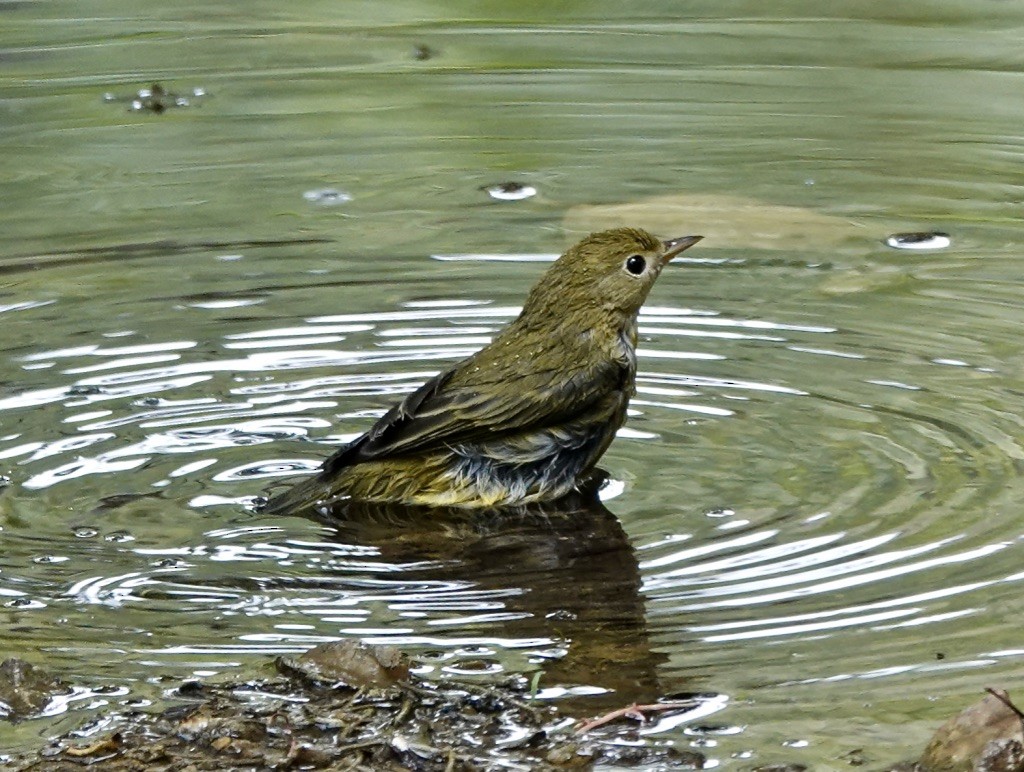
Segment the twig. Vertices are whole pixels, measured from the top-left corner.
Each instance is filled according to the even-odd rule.
[[[414,706],[414,702],[407,693],[403,697],[402,705],[398,713],[391,723],[392,725],[397,727],[406,717],[412,710]]]
[[[1021,724],[1022,730],[1022,734],[1024,734],[1024,714],[1011,700],[1008,693],[1002,689],[997,689],[990,687],[986,687],[985,691],[992,695],[997,699],[1016,715]]]
[[[593,729],[611,722],[619,718],[628,717],[642,722],[646,720],[645,712],[658,712],[693,708],[694,702],[666,702],[642,705],[634,703],[628,706],[617,709],[598,717],[582,723],[574,732],[578,735],[583,734]]]
[[[368,749],[369,748],[387,745],[389,741],[386,739],[379,738],[347,744],[340,746],[341,750],[347,753],[351,751]]]
[[[533,706],[524,701],[507,694],[500,694],[497,699],[528,714],[536,723],[542,723],[544,719],[543,710]],[[447,682],[441,681],[441,685],[453,691],[462,691],[482,697],[494,697],[494,691],[487,687],[464,682]],[[432,696],[436,698],[438,694],[433,692]]]

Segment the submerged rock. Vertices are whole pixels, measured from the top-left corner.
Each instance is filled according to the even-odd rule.
[[[921,772],[1024,772],[1024,717],[1015,707],[1005,692],[990,690],[988,695],[949,720],[938,729],[917,764],[917,769]]]
[[[642,227],[666,238],[697,231],[705,236],[705,244],[717,248],[751,248],[776,250],[809,249],[817,250],[868,236],[866,229],[842,218],[796,207],[780,205],[737,196],[718,194],[674,194],[625,203],[574,206],[565,214],[563,227],[573,235],[622,226]]]
[[[67,688],[59,679],[25,661],[15,658],[10,658],[0,663],[0,718],[16,720],[38,713],[44,709],[54,695],[66,692]]]

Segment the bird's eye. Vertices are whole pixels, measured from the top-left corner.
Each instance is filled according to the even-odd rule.
[[[625,262],[625,267],[628,272],[634,275],[639,275],[643,273],[646,268],[646,260],[640,255],[631,255]]]

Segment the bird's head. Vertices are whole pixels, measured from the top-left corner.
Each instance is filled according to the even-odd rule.
[[[643,230],[634,228],[619,228],[592,234],[574,245],[551,266],[530,293],[524,312],[562,316],[567,314],[597,317],[603,314],[628,319],[635,317],[659,274],[668,261],[700,240],[702,236],[689,236],[663,241]]]

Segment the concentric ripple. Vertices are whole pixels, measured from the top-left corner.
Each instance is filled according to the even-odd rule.
[[[997,506],[1021,456],[1014,429],[984,405],[1000,376],[996,368],[922,350],[935,341],[917,330],[901,342],[894,329],[873,344],[877,329],[845,323],[820,307],[773,319],[662,304],[646,308],[641,318],[640,374],[629,425],[609,456],[609,467],[626,481],[621,517],[638,543],[652,629],[661,643],[727,656],[721,646],[873,636],[957,624],[985,614],[984,597],[1022,578],[1014,563],[1019,535],[994,518],[957,528],[958,514]],[[518,309],[480,299],[409,301],[400,309],[314,316],[297,323],[225,332],[214,348],[191,339],[117,345],[46,348],[16,357],[25,373],[47,367],[48,383],[4,396],[0,408],[13,421],[28,411],[47,411],[32,433],[9,434],[0,449],[23,490],[64,495],[85,478],[97,478],[97,490],[148,490],[216,512],[259,494],[261,482],[311,470],[330,448],[355,436],[391,403],[434,373],[484,344]],[[175,643],[146,653],[231,656],[260,651],[291,651],[332,635],[354,635],[426,648],[490,644],[503,650],[553,647],[555,638],[494,635],[527,613],[505,609],[506,591],[474,592],[471,578],[418,585],[402,578],[374,586],[350,574],[401,574],[430,564],[419,560],[396,564],[332,544],[250,543],[251,531],[227,537],[208,532],[196,546],[119,548],[112,563],[137,563],[131,570],[78,578],[43,607],[70,597],[76,604],[214,613],[217,617],[298,616],[304,623],[267,633],[241,632],[235,641]],[[232,580],[220,570],[210,586],[190,578],[197,565],[263,564],[268,578]],[[667,276],[666,283],[699,269],[709,278],[738,269],[697,262]],[[969,385],[954,401],[941,393],[953,373],[970,374]],[[861,672],[834,657],[810,679]]]
[[[0,601],[21,618],[19,646],[44,641],[119,678],[141,681],[154,671],[202,677],[346,636],[399,645],[417,655],[417,669],[430,677],[488,678],[540,669],[540,698],[618,701],[698,688],[709,693],[697,711],[647,729],[670,734],[683,721],[702,747],[744,747],[744,725],[760,720],[744,694],[766,705],[800,698],[810,713],[850,685],[870,681],[875,698],[897,699],[919,678],[934,688],[980,669],[1019,667],[1023,651],[997,610],[1013,607],[1024,577],[1017,512],[1021,392],[997,353],[1016,339],[1016,315],[999,316],[1007,287],[972,297],[938,265],[922,291],[902,297],[895,317],[886,294],[862,293],[855,304],[834,302],[841,272],[775,261],[696,259],[669,267],[640,321],[639,375],[628,422],[604,461],[612,476],[603,494],[610,512],[589,514],[558,535],[548,525],[476,525],[470,531],[395,523],[353,530],[291,519],[263,520],[248,507],[270,484],[312,471],[330,450],[366,429],[388,406],[438,371],[481,347],[516,313],[520,289],[494,293],[493,270],[524,286],[537,273],[536,256],[465,255],[433,262],[442,278],[393,305],[373,303],[372,310],[234,319],[235,306],[194,308],[173,335],[102,327],[94,343],[38,346],[9,356],[18,376],[0,398],[2,471],[11,477],[0,576]],[[442,276],[451,261],[492,272],[453,295]],[[763,314],[750,305],[766,285],[788,289]],[[971,314],[990,317],[983,341],[958,321]],[[694,722],[719,711],[729,713],[725,734]],[[48,307],[25,303],[4,313],[37,314]],[[581,539],[575,553],[560,554],[557,547]],[[225,315],[209,335],[209,312]]]
[[[77,686],[47,711],[109,712],[164,702],[166,676],[204,677],[262,667],[267,656],[349,636],[404,645],[427,676],[490,679],[525,672],[539,695],[588,711],[677,695],[701,695],[698,707],[639,730],[706,754],[713,766],[844,765],[855,747],[877,768],[911,755],[937,725],[991,684],[1012,688],[1024,673],[1020,636],[1024,410],[1020,225],[1020,100],[1006,99],[1020,54],[1018,5],[904,3],[897,9],[796,3],[667,7],[611,3],[562,8],[507,3],[456,18],[429,2],[399,20],[386,4],[281,5],[244,12],[183,3],[142,8],[114,0],[81,17],[34,3],[1,4],[0,44],[6,79],[0,147],[8,184],[0,221],[0,591],[7,655],[32,658]],[[621,223],[706,238],[662,274],[641,320],[640,370],[629,421],[605,456],[604,504],[560,518],[321,523],[260,516],[251,505],[266,490],[304,473],[423,381],[486,343],[516,312],[529,286],[573,235]],[[158,80],[173,94],[207,93],[188,110],[130,111],[103,95],[137,95]],[[27,721],[9,731],[34,746],[43,730]]]

